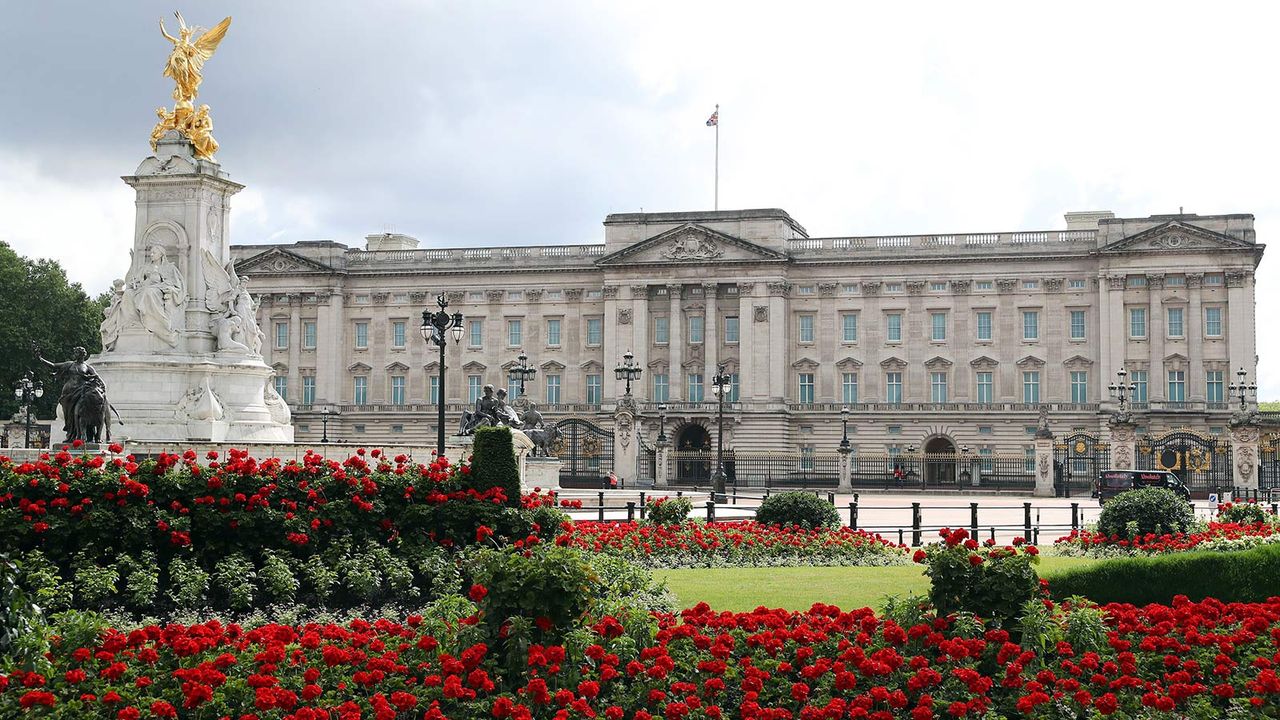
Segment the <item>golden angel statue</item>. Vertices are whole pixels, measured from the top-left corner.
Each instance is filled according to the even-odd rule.
[[[214,54],[218,45],[225,36],[231,22],[231,17],[227,17],[213,28],[205,32],[193,41],[193,37],[200,28],[187,26],[180,13],[175,13],[179,23],[179,37],[175,38],[167,33],[162,19],[160,23],[161,33],[175,46],[167,59],[163,75],[172,79],[177,83],[172,95],[178,107],[190,109],[203,78],[201,72],[203,64]]]

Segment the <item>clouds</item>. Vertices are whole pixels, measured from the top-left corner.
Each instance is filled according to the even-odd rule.
[[[598,242],[607,212],[706,208],[711,205],[712,131],[702,124],[715,102],[721,104],[721,207],[784,207],[815,235],[983,231],[1061,227],[1065,210],[1110,209],[1118,214],[1254,212],[1262,241],[1280,210],[1268,173],[1280,157],[1272,124],[1277,98],[1267,71],[1275,65],[1267,6],[1182,4],[1074,4],[1069,15],[1055,7],[1012,3],[959,4],[595,3],[584,2],[350,3],[333,0],[303,4],[228,2],[185,8],[187,20],[208,26],[230,13],[233,27],[206,71],[200,99],[212,106],[222,165],[249,189],[236,200],[231,239],[243,243],[325,238],[356,244],[363,235],[390,227],[438,246]],[[0,29],[0,66],[19,69],[0,78],[0,236],[25,253],[56,256],[91,291],[103,290],[124,265],[106,260],[130,245],[132,221],[131,193],[118,179],[145,157],[153,108],[169,100],[157,18],[172,16],[170,1],[123,4],[22,3]],[[1264,334],[1259,339],[1264,397],[1280,397],[1280,347]],[[1271,260],[1260,268],[1258,298],[1263,310],[1276,300]]]

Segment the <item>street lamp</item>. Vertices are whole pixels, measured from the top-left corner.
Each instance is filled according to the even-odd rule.
[[[629,396],[631,393],[631,386],[632,382],[638,380],[642,373],[642,368],[637,365],[634,361],[634,354],[629,350],[624,353],[622,362],[619,366],[615,368],[615,376],[617,380],[625,380],[626,384],[625,395]]]
[[[668,440],[665,434],[665,416],[668,406],[664,403],[658,405],[659,417],[660,425],[659,434],[657,438],[657,443],[664,443]]]
[[[509,381],[518,381],[519,385],[519,398],[525,395],[525,384],[527,380],[532,378],[537,372],[537,368],[527,365],[528,358],[526,354],[522,352],[517,358],[518,365],[512,366],[509,371]],[[456,337],[460,337],[461,333],[460,327],[456,332]]]
[[[917,472],[913,462],[909,460],[908,464],[908,468],[906,472],[909,481]],[[914,456],[918,448],[913,444],[909,444],[906,450],[909,457]],[[922,489],[926,488],[927,478],[922,472],[920,475],[922,484]]]
[[[1117,399],[1119,406],[1119,412],[1124,413],[1131,394],[1136,390],[1136,383],[1126,383],[1128,372],[1123,367],[1116,372],[1118,382],[1109,385],[1108,389],[1113,399]]]
[[[450,315],[446,310],[448,303],[445,293],[441,292],[436,299],[439,310],[434,313],[425,308],[422,314],[423,321],[419,330],[424,340],[436,343],[439,349],[438,398],[438,416],[437,457],[444,456],[445,436],[445,351],[447,343],[445,332],[451,330],[455,343],[461,342],[463,331],[463,315],[458,311]]]
[[[717,397],[717,450],[716,471],[713,477],[713,500],[718,503],[726,502],[725,489],[726,476],[723,465],[723,416],[724,402],[730,390],[732,378],[726,371],[724,364],[718,367],[716,375],[711,378],[712,391]]]
[[[30,448],[31,444],[32,409],[31,404],[34,400],[43,396],[43,388],[41,383],[34,379],[32,372],[28,371],[21,379],[14,384],[14,390],[15,396],[23,407],[24,411],[25,439],[23,448]]]
[[[842,439],[839,445],[840,452],[848,452],[850,448],[850,442],[848,436],[848,430],[847,426],[850,413],[850,409],[846,406],[841,408],[842,430]]]
[[[970,448],[966,443],[960,446],[962,470],[958,479],[961,486],[968,484],[972,478],[972,470],[969,458]]]
[[[1256,392],[1258,385],[1251,383],[1246,385],[1245,380],[1247,373],[1242,367],[1236,374],[1239,379],[1239,383],[1233,383],[1229,385],[1229,391],[1234,395],[1238,395],[1241,413],[1247,411],[1247,395]]]
[[[325,406],[319,411],[322,419],[322,437],[321,442],[326,444],[330,441],[327,436],[327,425],[331,416],[335,416],[340,414],[339,411],[328,406]]]

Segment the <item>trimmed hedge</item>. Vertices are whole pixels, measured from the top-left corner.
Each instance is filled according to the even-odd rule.
[[[834,528],[840,524],[839,515],[833,505],[809,493],[800,491],[789,491],[771,495],[764,500],[757,510],[756,520],[761,523],[780,526],[795,525],[806,528]]]
[[[1116,536],[1128,538],[1150,534],[1185,532],[1195,523],[1194,513],[1188,502],[1172,490],[1152,487],[1122,492],[1104,504],[1097,524],[1097,531],[1109,537]]]
[[[1140,605],[1155,603],[1168,604],[1176,595],[1184,595],[1194,601],[1212,597],[1225,602],[1261,602],[1280,594],[1280,545],[1267,545],[1252,550],[1237,552],[1188,552],[1154,556],[1137,556],[1113,559],[1052,574],[1048,578],[1051,595],[1059,600],[1078,594],[1100,604],[1116,602]]]
[[[507,427],[480,427],[475,432],[472,456],[470,486],[481,492],[494,487],[501,488],[506,496],[508,506],[519,507],[521,502],[521,489],[518,464],[515,457],[511,432]]]

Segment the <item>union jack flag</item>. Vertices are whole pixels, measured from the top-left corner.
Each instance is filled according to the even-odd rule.
[[[706,126],[713,127],[718,125],[718,109],[706,120]]]

